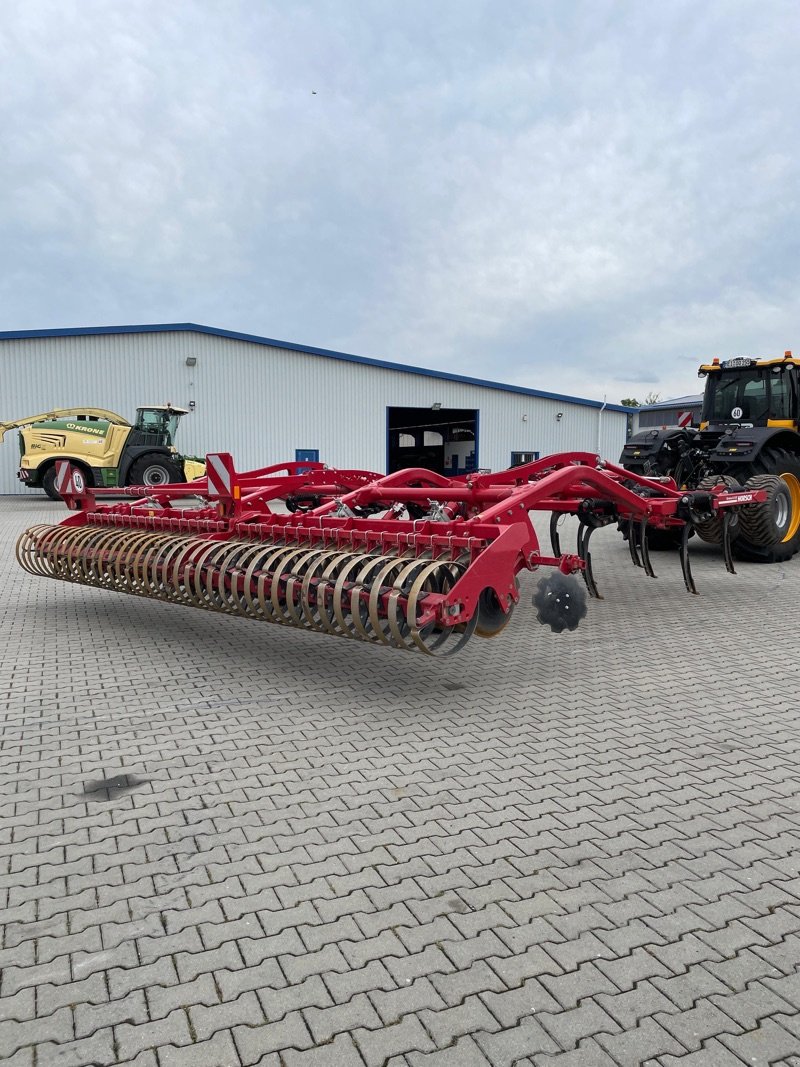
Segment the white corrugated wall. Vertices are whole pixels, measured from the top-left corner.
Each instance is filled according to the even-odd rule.
[[[77,405],[108,408],[132,419],[137,405],[168,402],[185,407],[194,399],[197,409],[182,422],[177,446],[188,454],[231,451],[240,470],[294,458],[296,448],[318,448],[322,460],[334,466],[386,470],[386,406],[477,408],[479,413],[478,465],[496,470],[509,466],[511,451],[538,451],[542,454],[570,450],[598,451],[616,461],[625,440],[626,414],[575,404],[308,354],[247,341],[187,331],[12,339],[0,339],[0,422],[62,407]],[[11,431],[0,446],[0,494],[26,492],[15,478],[18,461],[17,434]],[[195,367],[185,366],[189,355],[197,359]]]

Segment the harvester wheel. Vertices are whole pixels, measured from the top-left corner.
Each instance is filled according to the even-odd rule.
[[[695,524],[694,528],[701,539],[707,543],[716,544],[722,544],[722,518],[718,515],[710,519]],[[709,491],[722,483],[728,491],[734,491],[741,488],[740,484],[733,476],[716,474],[704,477],[697,485],[698,490]],[[738,539],[743,530],[739,515],[734,512],[730,516],[729,534],[731,543]]]
[[[47,470],[42,477],[41,484],[43,490],[50,499],[56,501],[61,501],[61,496],[55,488],[56,468],[53,463]]]
[[[159,486],[171,483],[178,483],[184,481],[184,475],[180,468],[171,459],[155,454],[141,456],[133,462],[128,473],[127,484],[132,485]]]

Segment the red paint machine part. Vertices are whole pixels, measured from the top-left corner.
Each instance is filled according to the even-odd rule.
[[[585,593],[570,575],[582,574],[590,596],[598,596],[588,543],[594,530],[616,521],[627,531],[632,560],[652,576],[647,532],[671,531],[678,542],[686,587],[695,593],[688,557],[688,535],[695,524],[719,519],[726,564],[733,569],[727,528],[739,510],[769,508],[769,487],[738,492],[723,484],[693,493],[680,490],[671,479],[648,479],[585,453],[563,453],[502,472],[448,478],[418,467],[383,476],[369,472],[331,469],[319,463],[291,463],[238,474],[228,453],[207,455],[207,477],[191,483],[104,490],[88,489],[67,462],[57,476],[71,514],[58,526],[35,526],[19,537],[18,562],[31,573],[321,633],[432,654],[447,654],[461,649],[471,636],[493,637],[505,627],[519,598],[518,573],[543,567],[554,568],[554,576],[540,585],[535,601],[540,620],[558,631],[575,628],[585,613]],[[566,513],[580,522],[576,553],[561,552],[557,522]],[[542,552],[531,515],[550,511],[551,555]],[[123,501],[99,503],[110,495],[126,497]]]

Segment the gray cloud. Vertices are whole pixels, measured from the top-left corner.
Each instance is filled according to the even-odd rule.
[[[639,4],[634,2],[422,4],[267,3],[133,0],[11,0],[0,21],[0,100],[5,146],[0,164],[0,329],[187,320],[611,400],[652,389],[667,395],[694,390],[696,362],[707,355],[781,351],[792,344],[798,318],[796,107],[799,87],[794,54],[800,20],[795,4],[742,2]]]

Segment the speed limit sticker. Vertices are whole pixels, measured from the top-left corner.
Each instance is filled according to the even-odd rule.
[[[84,491],[85,485],[83,476],[80,471],[74,470],[72,474],[72,483],[74,492],[81,493]]]
[[[737,406],[732,409],[731,414],[732,419],[740,419],[743,414],[743,408]]]

